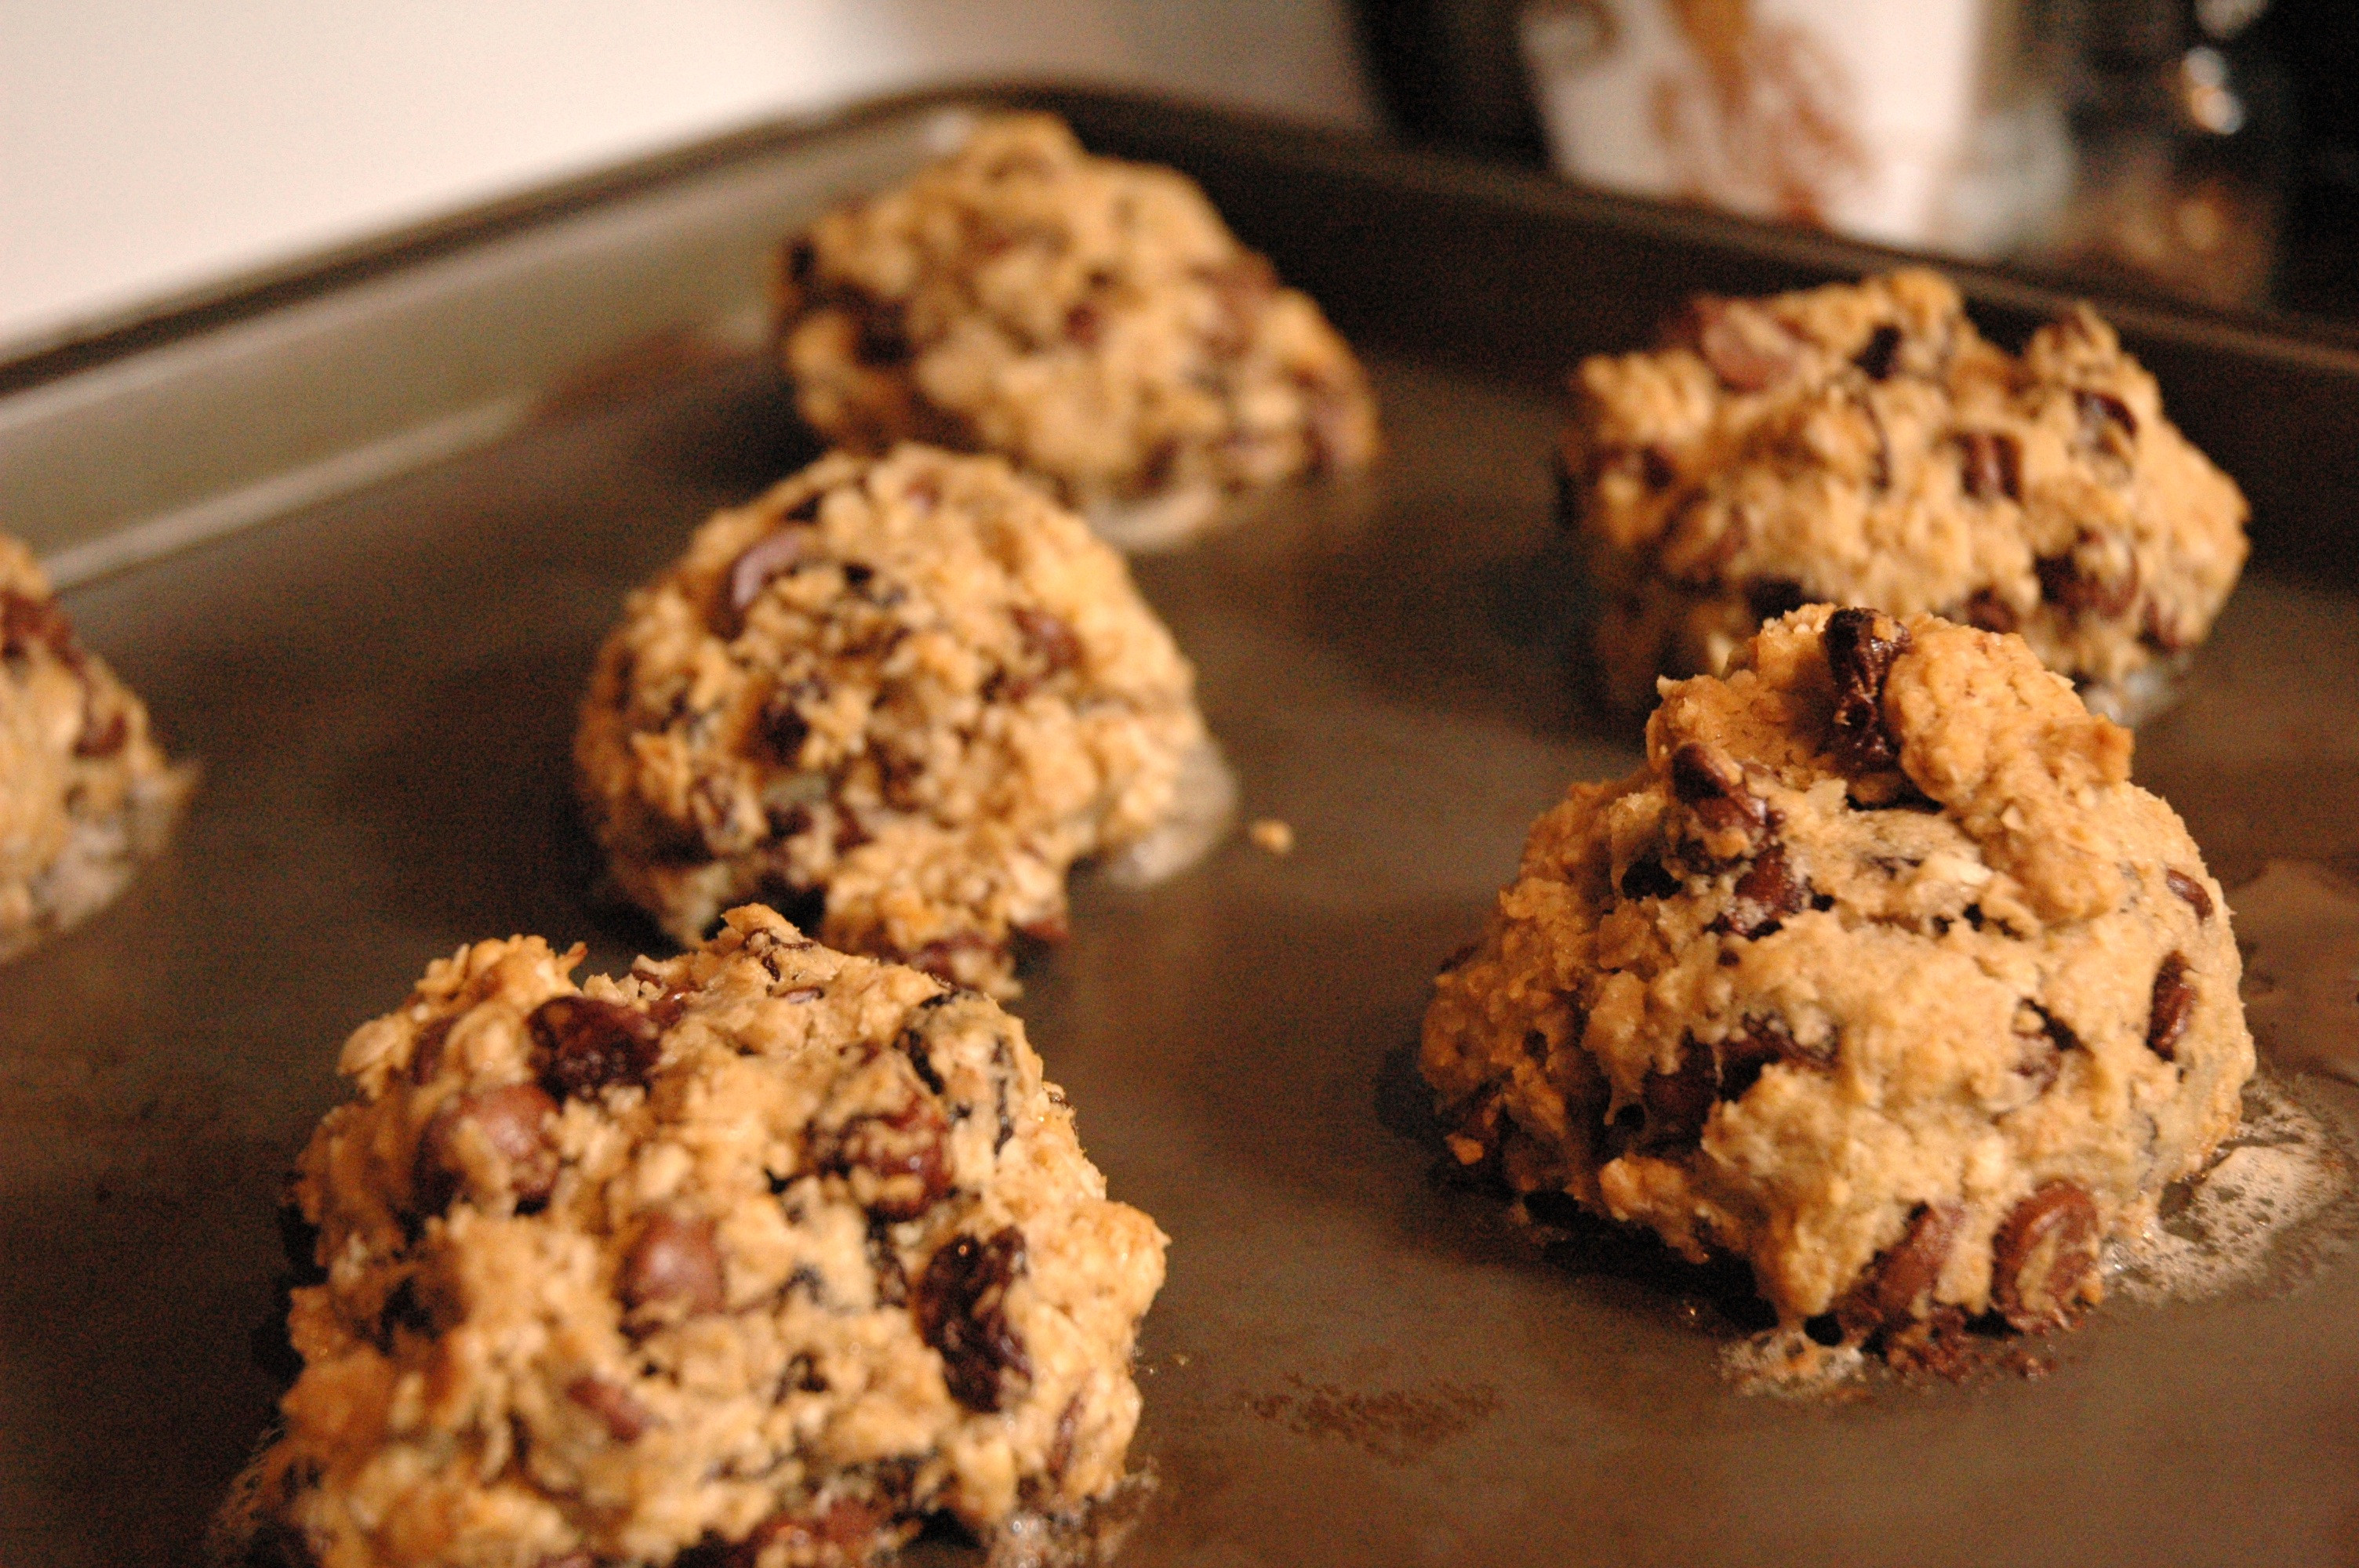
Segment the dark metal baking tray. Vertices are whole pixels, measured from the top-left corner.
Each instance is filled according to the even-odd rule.
[[[1493,1196],[1440,1184],[1409,1059],[1432,966],[1478,925],[1532,817],[1572,779],[1626,770],[1634,738],[1586,708],[1565,656],[1575,580],[1552,546],[1547,461],[1560,373],[1581,352],[1633,343],[1690,288],[1766,289],[1877,265],[1879,253],[1133,97],[1069,92],[933,96],[750,135],[247,285],[0,364],[0,513],[63,568],[82,633],[145,693],[172,746],[208,771],[179,844],[107,914],[0,974],[0,1563],[181,1563],[276,1395],[250,1352],[273,1304],[279,1173],[338,1090],[336,1046],[461,941],[520,930],[585,941],[603,969],[659,939],[587,899],[592,865],[569,802],[566,742],[591,654],[627,588],[674,553],[696,521],[814,455],[757,343],[760,250],[818,204],[911,168],[972,103],[1049,102],[1102,148],[1185,168],[1371,351],[1394,450],[1369,481],[1281,494],[1230,531],[1136,568],[1200,669],[1205,708],[1243,779],[1246,811],[1294,826],[1289,858],[1234,844],[1159,889],[1081,888],[1072,944],[1029,971],[1020,1009],[1114,1187],[1172,1233],[1170,1283],[1147,1323],[1140,1454],[1161,1479],[1125,1563],[2325,1563],[2359,1561],[2359,1269],[2315,1226],[2264,1284],[2200,1303],[2107,1305],[2052,1352],[2054,1372],[1802,1403],[1739,1394],[1715,1368],[1740,1324],[1709,1282],[1624,1250],[1538,1249],[1510,1228]],[[2173,800],[2232,889],[2279,859],[2317,864],[2332,899],[2359,853],[2359,611],[2343,522],[2359,493],[2359,354],[2324,331],[2122,306],[2117,312],[2184,424],[2255,492],[2259,549],[2180,706],[2141,735],[2137,775]],[[2057,301],[2040,280],[1978,271],[1964,276],[1993,330],[2014,330]],[[2347,1132],[2359,1094],[2321,1076],[2301,1093]],[[2333,976],[2316,1024],[2359,1033],[2359,1009]],[[2298,962],[2245,933],[2257,968]]]

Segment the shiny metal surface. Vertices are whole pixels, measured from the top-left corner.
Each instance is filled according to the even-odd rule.
[[[1740,1325],[1715,1281],[1663,1267],[1644,1249],[1538,1250],[1511,1230],[1495,1196],[1440,1184],[1409,1053],[1433,965],[1473,932],[1535,815],[1570,782],[1630,767],[1635,738],[1589,713],[1564,657],[1578,586],[1553,547],[1545,455],[1559,410],[1543,385],[1397,341],[1375,357],[1394,457],[1365,484],[1277,496],[1216,538],[1136,563],[1140,582],[1199,665],[1206,709],[1243,781],[1245,815],[1288,821],[1297,847],[1282,859],[1234,839],[1190,874],[1145,892],[1083,886],[1071,945],[1028,972],[1021,1011],[1116,1195],[1148,1209],[1174,1237],[1170,1281],[1144,1335],[1147,1413],[1137,1450],[1161,1478],[1125,1568],[1331,1563],[2326,1563],[2359,1560],[2359,1264],[2326,1229],[2265,1289],[2163,1308],[2112,1303],[2053,1347],[2054,1372],[1802,1403],[1736,1393],[1716,1365]],[[569,802],[567,747],[579,686],[625,589],[673,553],[697,520],[811,456],[766,365],[707,354],[598,384],[493,447],[77,590],[70,608],[208,775],[179,846],[112,911],[0,976],[0,1553],[16,1565],[182,1562],[276,1393],[250,1343],[273,1309],[278,1174],[337,1090],[334,1052],[353,1025],[397,1002],[429,957],[514,930],[590,943],[592,968],[618,968],[659,936],[588,898],[592,868]],[[2232,890],[2275,858],[2359,864],[2359,596],[2262,562],[2202,653],[2189,699],[2141,736],[2137,776],[2173,800]],[[2314,1079],[2304,1093],[2351,1129],[2359,1091]]]

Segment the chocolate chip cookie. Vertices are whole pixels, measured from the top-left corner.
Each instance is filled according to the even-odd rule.
[[[2131,735],[2086,708],[2020,639],[1940,621],[1815,606],[1773,620],[1732,655],[1727,674],[1670,685],[1648,726],[1647,764],[1619,784],[1579,784],[1533,827],[1520,869],[1476,945],[1439,976],[1420,1053],[1458,1161],[1494,1170],[1516,1195],[1566,1195],[1594,1213],[1652,1228],[1685,1257],[1728,1253],[1749,1260],[1759,1292],[1789,1326],[1832,1313],[1850,1340],[1897,1347],[1986,1312],[2025,1330],[2058,1324],[2099,1294],[2098,1246],[2147,1226],[2166,1184],[2197,1171],[2235,1122],[2255,1055],[2239,999],[2240,958],[2220,888],[2169,805],[2127,782]]]
[[[804,420],[839,445],[874,451],[905,438],[1009,456],[1117,537],[1172,537],[1211,519],[1222,495],[1312,473],[1364,468],[1378,447],[1375,409],[1363,370],[1310,298],[1280,285],[1267,261],[1241,246],[1196,185],[1173,170],[1087,156],[1061,121],[1038,114],[986,119],[960,151],[893,191],[831,211],[784,249],[774,288],[780,347]]]
[[[71,926],[108,903],[128,881],[138,863],[158,853],[177,821],[194,778],[193,769],[170,765],[151,735],[147,709],[99,657],[83,648],[33,557],[15,540],[0,535],[0,961],[15,957],[54,932]]]
[[[1655,676],[1712,673],[1764,618],[1814,601],[1870,606],[1901,616],[1923,612],[2022,636],[2048,666],[2072,678],[2092,708],[2130,723],[2158,708],[2233,588],[2247,551],[2242,492],[2165,418],[2155,383],[2086,307],[2035,332],[2019,359],[1982,339],[1946,278],[1913,270],[1758,300],[1696,299],[1659,352],[1590,359],[1573,378],[1578,407],[1560,452],[1567,506],[1607,600],[1594,640],[1610,694],[1634,708],[1651,698]]]
[[[618,885],[684,945],[696,943],[725,907],[757,897],[788,909],[835,947],[906,960],[955,982],[1009,995],[1018,935],[1054,943],[1067,931],[1067,870],[1085,856],[1182,859],[1224,825],[1228,786],[1192,697],[1193,671],[1133,586],[1121,558],[1003,461],[907,446],[880,460],[836,454],[699,529],[682,559],[636,595],[598,657],[575,746],[581,795]]]
[[[459,1563],[736,1565],[741,1568],[862,1563],[944,1513],[987,1540],[1015,1520],[1076,1519],[1118,1487],[1141,1401],[1128,1366],[1136,1326],[1162,1281],[1165,1238],[1145,1214],[1110,1200],[1020,1023],[989,1000],[908,968],[827,950],[766,908],[743,907],[698,951],[573,985],[582,949],[559,955],[537,936],[480,943],[432,965],[404,1004],[353,1033],[340,1063],[358,1098],[329,1113],[299,1160],[287,1220],[299,1269],[288,1329],[304,1368],[282,1403],[283,1426],[237,1487],[212,1541],[217,1562],[343,1568]]]

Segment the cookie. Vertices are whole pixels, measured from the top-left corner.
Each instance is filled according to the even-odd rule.
[[[908,446],[880,460],[834,455],[700,528],[680,561],[636,595],[598,657],[576,741],[580,792],[617,885],[685,946],[696,942],[725,908],[756,898],[788,908],[834,947],[906,960],[955,982],[1010,995],[1017,936],[1059,941],[1067,930],[1067,870],[1085,856],[1183,860],[1224,824],[1228,787],[1192,697],[1192,670],[1134,588],[1120,557],[1002,461]]]
[[[194,781],[193,769],[170,765],[151,735],[147,709],[99,657],[84,650],[33,557],[16,540],[0,535],[0,961],[20,955],[47,935],[71,926],[107,904],[127,883],[138,863],[161,851]]]
[[[2084,307],[2036,332],[2019,359],[1981,339],[1951,283],[1930,271],[1912,270],[1759,300],[1697,299],[1659,352],[1590,359],[1573,378],[1578,407],[1560,453],[1567,504],[1605,600],[1594,643],[1610,696],[1633,708],[1652,699],[1654,676],[1713,673],[1763,619],[1815,600],[1872,607],[1903,617],[1923,612],[2022,636],[2049,667],[2071,678],[2092,708],[2130,723],[2158,709],[2233,589],[2247,552],[2242,492],[2166,420],[2154,380],[2121,348],[2112,329]]]
[[[1666,685],[1640,771],[1616,784],[1579,784],[1532,828],[1520,868],[1475,946],[1438,977],[1420,1054],[1458,1161],[1495,1171],[1517,1195],[1564,1195],[1595,1214],[1651,1228],[1684,1257],[1739,1256],[1786,1325],[1833,1313],[1850,1340],[1899,1346],[1988,1312],[2024,1330],[2058,1324],[2099,1294],[2098,1246],[2152,1222],[2164,1186],[2198,1171],[2235,1124],[2255,1054],[2239,1000],[2240,959],[2222,891],[2169,806],[2129,783],[2130,733],[2087,708],[2020,639],[1940,621],[1814,606],[1772,621],[1732,656],[1728,674]]]
[[[906,438],[1006,455],[1110,531],[1143,543],[1181,534],[1212,518],[1222,494],[1370,463],[1378,447],[1375,406],[1361,366],[1310,299],[1279,285],[1267,261],[1240,245],[1198,187],[1174,170],[1089,157],[1059,119],[1021,114],[984,120],[959,152],[888,193],[829,212],[783,250],[774,286],[777,332],[802,418],[836,444],[872,451]]]
[[[989,1000],[913,970],[820,947],[769,909],[744,907],[700,950],[574,986],[582,948],[560,955],[537,936],[479,943],[433,964],[404,1004],[353,1033],[340,1062],[358,1098],[329,1113],[299,1159],[287,1221],[299,1270],[288,1326],[304,1368],[281,1403],[283,1426],[240,1484],[215,1530],[216,1561],[310,1568],[394,1568],[424,1563],[790,1565],[861,1563],[944,1513],[985,1540],[1018,1520],[1076,1519],[1119,1487],[1141,1400],[1128,1365],[1137,1325],[1162,1282],[1165,1238],[1147,1215],[1109,1199],[1019,1022]]]

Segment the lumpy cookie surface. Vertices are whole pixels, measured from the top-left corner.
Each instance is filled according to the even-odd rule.
[[[1075,860],[1132,847],[1191,807],[1181,788],[1212,753],[1192,696],[1193,672],[1134,588],[1121,558],[1000,460],[908,446],[879,460],[835,455],[700,528],[680,562],[632,598],[596,664],[575,747],[582,798],[619,885],[683,944],[694,943],[727,906],[756,897],[793,909],[836,947],[907,959],[954,981],[1009,992],[1016,935],[1054,941],[1066,930],[1066,873]]]
[[[1159,498],[1208,514],[1218,493],[1367,463],[1377,449],[1375,407],[1359,364],[1309,297],[1279,285],[1267,262],[1240,245],[1196,185],[1173,170],[1089,157],[1058,119],[1018,114],[984,121],[961,151],[894,191],[830,212],[785,250],[776,287],[781,349],[805,420],[839,444],[875,450],[904,438],[1001,453],[1055,484],[1069,503],[1093,514]]]
[[[812,944],[768,909],[747,907],[701,950],[575,987],[567,975],[581,960],[531,937],[478,944],[433,965],[404,1005],[354,1033],[341,1062],[359,1098],[329,1113],[300,1158],[291,1195],[311,1282],[295,1291],[288,1331],[306,1365],[282,1403],[283,1429],[248,1474],[217,1530],[217,1558],[346,1568],[434,1564],[723,1563],[743,1568],[863,1562],[944,1511],[987,1539],[1016,1516],[1070,1516],[1116,1487],[1141,1402],[1128,1367],[1136,1325],[1162,1281],[1165,1238],[1146,1215],[1111,1200],[1018,1022],[979,994]]]
[[[1989,1311],[2025,1329],[2059,1322],[2097,1292],[2097,1246],[2147,1224],[2165,1184],[2196,1171],[2235,1122],[2255,1055],[2238,995],[2240,961],[2221,892],[2171,808],[2128,782],[2129,733],[2093,714],[2013,636],[1820,605],[1772,621],[1719,676],[1670,685],[1648,728],[1647,765],[1619,784],[1578,784],[1534,826],[1520,868],[1476,946],[1438,977],[1420,1054],[1460,1162],[1492,1167],[1517,1195],[1564,1193],[1601,1216],[1649,1227],[1690,1259],[1722,1251],[1749,1260],[1760,1292],[1788,1325],[1833,1311],[1853,1338],[1894,1341]]]
[[[33,557],[16,541],[0,535],[0,961],[16,956],[52,933],[70,927],[104,905],[125,886],[137,864],[160,850],[181,810],[194,776],[190,769],[171,766],[152,737],[145,707],[97,656],[84,650]]]
[[[1758,300],[1698,299],[1660,352],[1591,359],[1574,377],[1577,409],[1560,453],[1569,503],[1607,600],[1595,643],[1611,694],[1631,707],[1651,696],[1654,676],[1712,673],[1763,619],[1811,601],[1867,605],[1901,616],[1922,612],[2023,636],[2048,666],[2071,677],[2098,709],[2132,723],[2167,699],[2170,676],[2206,633],[2237,579],[2247,550],[2242,492],[2166,420],[2155,383],[2086,307],[2035,333],[2019,359],[1981,339],[1946,278],[1915,270]]]

